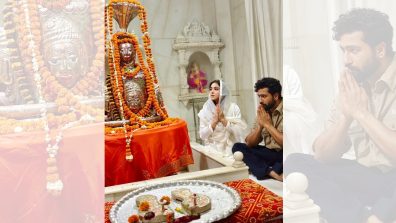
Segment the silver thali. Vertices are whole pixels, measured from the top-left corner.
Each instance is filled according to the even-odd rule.
[[[210,210],[202,214],[200,218],[191,222],[199,223],[207,223],[217,221],[226,218],[236,211],[241,206],[241,198],[237,191],[223,184],[211,181],[195,180],[183,180],[185,181],[180,181],[156,184],[147,186],[129,193],[120,199],[110,210],[109,217],[112,223],[127,223],[129,217],[133,214],[137,214],[138,210],[136,206],[136,198],[141,195],[149,194],[154,195],[159,199],[163,196],[167,196],[171,197],[171,191],[181,188],[188,188],[194,193],[199,193],[210,197],[212,205]],[[174,211],[176,207],[181,206],[177,203],[172,201],[168,208]],[[175,219],[184,215],[175,211]]]

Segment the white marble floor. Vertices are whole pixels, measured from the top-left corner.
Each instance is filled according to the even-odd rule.
[[[271,179],[261,180],[257,180],[257,179],[254,175],[250,174],[249,173],[249,178],[266,188],[268,189],[279,196],[283,197],[283,189],[284,183],[276,180]]]
[[[283,197],[283,189],[284,183],[276,180],[271,179],[261,180],[257,180],[257,179],[254,175],[250,174],[249,173],[249,178],[268,189],[279,196]],[[191,142],[191,144],[192,148],[201,153],[211,158],[224,165],[225,166],[231,166],[233,162],[233,160],[228,158],[223,157],[220,155],[215,153],[211,153],[210,151],[205,150],[205,147],[195,142]]]

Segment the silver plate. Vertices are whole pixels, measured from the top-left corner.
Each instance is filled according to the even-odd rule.
[[[236,211],[241,206],[241,198],[237,191],[223,184],[210,181],[196,180],[187,180],[181,181],[163,183],[147,186],[129,193],[120,199],[111,209],[109,216],[112,223],[127,223],[130,216],[138,213],[138,209],[136,206],[136,198],[137,196],[149,194],[157,196],[158,199],[165,195],[171,197],[171,191],[180,188],[189,188],[192,192],[204,194],[210,197],[211,201],[211,209],[207,212],[203,213],[199,219],[192,221],[193,222],[207,223],[217,221],[226,218]],[[171,201],[170,209],[175,210],[176,207],[181,205]],[[183,215],[175,211],[175,218],[183,216]]]

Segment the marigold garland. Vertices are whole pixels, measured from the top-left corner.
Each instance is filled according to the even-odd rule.
[[[138,46],[138,42],[136,36],[132,34],[124,33],[119,32],[113,35],[112,41],[114,50],[113,53],[114,57],[109,57],[109,63],[110,67],[115,67],[115,70],[110,68],[110,75],[112,86],[112,90],[115,101],[118,107],[121,107],[120,100],[122,101],[123,109],[125,112],[125,118],[129,119],[132,117],[145,117],[149,112],[153,101],[156,100],[156,95],[155,95],[153,82],[151,76],[148,71],[144,66],[143,56]],[[134,47],[137,53],[140,66],[144,74],[146,85],[146,89],[148,94],[148,98],[144,107],[136,114],[128,107],[125,98],[123,82],[122,75],[119,48],[119,44],[123,43],[131,43]],[[122,93],[122,97],[118,94],[118,90]],[[164,120],[167,117],[161,116]],[[115,78],[118,82],[117,85]]]
[[[151,128],[172,123],[173,119],[168,119],[168,115],[165,108],[161,107],[157,99],[154,87],[154,84],[158,82],[155,73],[155,68],[150,47],[151,41],[148,34],[148,28],[146,18],[146,13],[144,8],[138,1],[132,0],[111,0],[105,14],[108,16],[106,24],[107,31],[112,35],[111,42],[113,49],[109,49],[109,53],[113,53],[113,57],[109,57],[108,61],[110,69],[110,76],[113,96],[115,100],[116,105],[124,111],[122,115],[133,123],[138,123],[140,127]],[[120,62],[119,44],[123,43],[131,43],[134,47],[137,57],[139,68],[143,73],[145,78],[148,97],[144,107],[136,114],[130,110],[126,103],[122,78],[123,77],[127,76],[121,67]],[[114,10],[111,3],[118,3],[120,2],[127,2],[135,5],[140,9],[138,14],[141,21],[141,30],[143,34],[142,40],[143,38],[146,60],[144,60],[143,54],[140,49],[137,36],[134,34],[120,32],[113,34],[113,18]],[[141,119],[144,117],[150,112],[151,107],[153,106],[158,115],[160,115],[163,121],[155,123],[149,123]],[[135,70],[130,76],[136,75]],[[121,96],[117,91],[121,92]],[[115,70],[110,68],[115,67]],[[147,62],[148,67],[145,66]]]
[[[134,78],[139,72],[141,70],[139,65],[137,64],[133,66],[135,67],[132,71],[126,70],[129,69],[125,66],[121,69],[122,75],[122,77],[127,78]]]
[[[46,66],[42,55],[40,51],[41,47],[41,27],[38,10],[38,4],[43,3],[43,7],[56,8],[61,9],[63,4],[67,5],[70,0],[58,1],[47,1],[43,0],[36,2],[33,0],[27,0],[26,4],[29,9],[28,13],[29,17],[19,16],[15,25],[15,30],[18,34],[18,46],[25,71],[31,72],[35,66],[41,75],[41,83],[43,90],[45,101],[54,101],[57,109],[57,114],[48,114],[48,124],[50,128],[55,128],[77,120],[77,115],[89,114],[95,118],[95,121],[103,121],[103,109],[94,108],[93,106],[81,104],[75,95],[86,95],[91,91],[98,88],[100,73],[103,73],[103,45],[104,39],[103,35],[96,35],[102,33],[102,27],[100,20],[102,6],[100,2],[94,1],[90,1],[90,11],[92,27],[92,32],[97,33],[94,37],[94,43],[97,48],[97,53],[93,59],[92,64],[88,72],[75,85],[70,91],[58,82],[55,77]],[[10,133],[19,129],[26,132],[39,130],[44,128],[44,122],[41,120],[19,120],[2,118],[0,121],[7,124],[5,129],[0,129],[0,133]],[[13,7],[17,14],[23,15],[22,7]],[[32,51],[38,64],[34,65],[32,61]],[[33,44],[29,43],[29,39],[33,40]],[[21,66],[16,63],[11,66]],[[29,23],[29,28],[25,25]]]
[[[109,55],[108,60],[110,76],[111,89],[115,104],[119,108],[120,114],[123,120],[129,120],[131,124],[127,125],[124,121],[122,128],[105,127],[105,134],[124,133],[126,142],[126,160],[130,162],[133,158],[131,147],[132,132],[140,128],[147,129],[173,124],[178,119],[169,118],[166,109],[160,105],[156,95],[155,87],[158,83],[154,62],[150,46],[151,42],[148,32],[147,18],[145,9],[138,0],[111,0],[105,11],[105,35],[111,36],[111,40],[106,43],[106,53]],[[119,2],[134,4],[138,9],[138,16],[141,22],[141,28],[144,51],[146,59],[144,59],[143,53],[140,48],[138,38],[135,34],[120,32],[113,34],[113,17],[114,13],[113,4]],[[124,90],[123,78],[134,78],[140,71],[144,74],[146,89],[148,96],[147,100],[141,110],[135,113],[127,106]],[[125,43],[131,43],[137,56],[137,61],[135,65],[135,69],[131,72],[126,72],[125,67],[121,67],[121,58],[119,45]],[[162,121],[156,122],[148,122],[142,119],[148,115],[153,107],[155,112],[161,117]]]
[[[37,55],[40,73],[42,74],[42,78],[43,86],[45,86],[45,98],[51,101],[57,96],[56,93],[61,89],[69,92],[68,97],[72,97],[75,95],[86,95],[91,91],[97,89],[99,82],[100,73],[103,72],[103,64],[104,50],[103,45],[104,39],[103,35],[94,34],[94,43],[97,48],[97,50],[92,62],[91,66],[86,74],[83,74],[83,78],[76,83],[71,90],[71,92],[59,83],[44,62],[40,51],[41,47],[41,25],[39,21],[38,6],[33,0],[28,0],[28,3],[30,15],[31,31],[34,35],[35,43],[35,54]],[[27,41],[27,38],[30,34],[25,27],[26,21],[24,17],[20,17],[21,21],[18,27],[21,39],[20,44],[21,54],[25,56],[25,66],[29,67],[33,67],[29,50],[30,48]],[[96,1],[90,1],[90,12],[93,32],[100,33],[102,30],[101,22],[98,21],[101,15],[102,10],[99,10],[101,3]]]
[[[40,129],[44,129],[47,146],[46,150],[48,155],[47,164],[47,181],[46,188],[49,193],[55,195],[59,195],[63,188],[63,183],[59,175],[56,162],[56,155],[60,147],[59,143],[62,139],[62,131],[84,120],[83,114],[92,114],[98,122],[103,120],[103,111],[87,105],[81,105],[74,95],[86,95],[98,86],[99,79],[99,75],[103,70],[101,60],[103,56],[103,46],[100,42],[104,39],[102,35],[95,35],[95,45],[99,47],[89,72],[69,91],[57,81],[55,77],[45,65],[41,51],[41,37],[40,16],[38,12],[38,4],[33,0],[26,0],[21,2],[13,7],[14,13],[18,17],[15,21],[15,29],[17,34],[17,41],[18,45],[14,42],[15,46],[19,48],[21,61],[11,65],[14,69],[21,66],[23,62],[25,72],[31,75],[34,83],[35,83],[40,104],[46,104],[47,101],[55,101],[58,114],[48,114],[46,106],[40,109],[41,118],[36,120],[18,120],[8,119],[2,120],[11,124],[6,126],[14,132],[25,131],[32,131]],[[100,17],[100,13],[97,13],[101,7],[100,2],[95,2],[91,1],[91,18],[94,22]],[[56,1],[45,2],[51,4],[43,7],[51,7],[51,9],[62,8],[70,2],[66,1]],[[102,24],[93,22],[93,31],[100,33]],[[56,137],[51,137],[54,127],[58,127]],[[78,115],[81,119],[77,122],[76,110]]]

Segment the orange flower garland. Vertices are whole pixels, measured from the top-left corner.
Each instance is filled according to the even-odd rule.
[[[40,52],[41,46],[40,24],[39,21],[38,7],[33,0],[28,0],[30,26],[31,33],[35,34],[33,37],[35,47],[27,46],[28,41],[27,37],[31,37],[29,30],[24,26],[28,22],[24,16],[20,17],[20,22],[17,28],[21,38],[19,42],[19,47],[21,50],[21,54],[24,60],[24,63],[27,68],[35,66],[32,62],[32,54],[28,51],[33,50],[37,60],[38,69],[41,75],[44,98],[48,101],[53,101],[57,104],[58,112],[63,113],[70,112],[70,108],[80,108],[80,110],[90,111],[92,115],[96,116],[101,120],[103,116],[101,109],[94,109],[93,107],[85,105],[81,105],[74,95],[85,95],[93,89],[97,88],[99,81],[99,75],[103,70],[102,57],[103,59],[103,45],[99,43],[103,42],[103,35],[95,35],[95,44],[98,48],[96,54],[89,72],[72,88],[71,92],[68,90],[57,81],[55,77],[45,65],[43,58]],[[91,17],[92,21],[98,20],[101,4],[94,1],[90,1]],[[100,23],[93,22],[93,30],[97,32],[102,30],[101,29]]]
[[[150,111],[152,104],[156,111],[162,118],[165,121],[168,117],[166,110],[160,106],[155,93],[154,87],[154,83],[153,79],[145,65],[142,52],[139,48],[137,37],[133,34],[119,32],[119,33],[114,34],[111,40],[112,41],[113,51],[109,53],[113,53],[113,57],[109,57],[109,67],[115,67],[115,69],[110,69],[110,75],[112,87],[113,94],[116,103],[119,108],[122,103],[125,118],[129,118],[131,122],[137,122],[141,124],[141,126],[152,127],[158,126],[158,124],[155,125],[149,124],[141,119],[140,117],[145,117]],[[124,88],[122,79],[123,75],[123,71],[121,69],[120,61],[119,44],[123,43],[131,43],[134,47],[140,65],[140,69],[143,71],[146,83],[147,92],[149,96],[144,107],[136,114],[130,110],[130,109],[127,105],[123,92]],[[123,95],[119,95],[117,91],[122,92]],[[168,119],[167,122],[158,123],[161,124],[166,123],[170,121]]]
[[[110,78],[111,84],[112,93],[116,103],[120,109],[121,116],[123,120],[125,120],[125,116],[123,103],[122,99],[122,87],[123,89],[122,80],[118,78],[119,71],[119,67],[114,62],[118,61],[119,65],[120,58],[119,51],[115,54],[113,49],[114,45],[110,44],[113,42],[110,42],[107,53],[111,55],[109,58],[109,68],[111,72]],[[126,145],[126,150],[125,157],[128,162],[132,161],[133,157],[130,146],[133,131],[129,131],[129,137],[128,132],[127,126],[125,122],[123,122],[123,131],[125,135]],[[113,11],[112,7],[107,7],[108,13],[104,15],[110,15],[109,17],[105,16],[105,23],[109,23],[111,27],[106,27],[106,30],[109,30],[109,34],[112,35],[112,23],[108,22],[113,20]],[[117,46],[118,48],[118,43]]]
[[[115,69],[110,69],[111,78],[112,82],[113,95],[116,103],[119,108],[121,106],[119,101],[122,100],[123,109],[125,112],[125,118],[131,118],[131,117],[135,120],[138,116],[143,117],[149,113],[152,102],[156,98],[155,95],[154,88],[151,77],[147,70],[143,66],[143,71],[146,83],[147,92],[149,96],[144,107],[136,114],[133,113],[127,105],[124,94],[123,97],[119,97],[118,93],[114,91],[120,90],[122,93],[124,88],[123,84],[121,67],[120,62],[119,44],[124,43],[131,43],[137,51],[139,63],[144,65],[143,57],[141,52],[138,46],[137,37],[131,34],[123,33],[117,33],[113,35],[112,41],[114,49],[113,53],[115,62],[112,62],[113,58],[109,57],[109,63],[113,68],[115,65]],[[117,77],[118,87],[114,79]],[[124,39],[118,39],[122,37]]]
[[[141,126],[151,127],[155,127],[155,125],[151,125],[144,121],[140,117],[146,116],[150,112],[150,108],[152,103],[157,113],[164,119],[168,118],[167,117],[167,113],[160,107],[155,94],[154,85],[151,76],[146,68],[143,68],[146,83],[147,91],[149,96],[144,107],[140,110],[137,114],[133,113],[127,105],[125,99],[125,94],[122,98],[118,96],[117,89],[121,92],[123,92],[123,86],[117,86],[115,79],[116,77],[119,84],[117,85],[122,85],[122,71],[120,69],[120,57],[118,44],[127,42],[132,43],[137,53],[138,57],[139,63],[144,65],[143,57],[141,52],[139,48],[138,49],[137,37],[131,34],[122,33],[118,33],[113,36],[112,41],[114,45],[114,56],[115,64],[109,57],[109,62],[110,66],[115,66],[117,73],[112,69],[110,70],[113,93],[117,106],[120,106],[120,100],[123,105],[123,109],[125,112],[125,117],[130,119],[131,122],[137,122],[141,124]],[[120,40],[117,38],[124,36],[124,39]],[[115,75],[120,73],[121,75]]]
[[[60,116],[48,114],[46,106],[40,109],[41,117],[40,121],[35,120],[27,123],[39,123],[45,132],[46,149],[48,154],[47,165],[47,183],[46,188],[48,192],[54,195],[59,195],[63,188],[63,184],[58,172],[56,161],[56,155],[60,147],[59,143],[62,139],[62,131],[73,126],[78,122],[73,122],[78,119],[74,111],[79,110],[80,121],[84,121],[83,116],[86,113],[94,115],[98,120],[103,120],[103,111],[86,105],[81,105],[75,97],[76,89],[71,93],[63,86],[59,84],[55,77],[45,65],[43,58],[40,52],[41,37],[40,18],[38,11],[38,6],[34,0],[26,0],[21,2],[20,7],[14,7],[15,14],[19,16],[15,25],[19,35],[18,41],[21,59],[24,61],[25,71],[31,74],[35,83],[40,104],[46,104],[47,101],[54,101],[57,106],[57,110]],[[93,83],[93,75],[88,75],[80,81],[81,86],[85,87],[87,81]],[[96,19],[92,10],[100,8],[100,3],[91,4],[91,13],[92,19]],[[56,137],[52,139],[53,126],[61,126],[63,127],[57,129]],[[14,131],[26,131],[19,124]],[[97,72],[101,70],[92,66],[93,71]],[[101,58],[97,56],[104,52],[98,51],[96,59]],[[94,61],[95,66],[99,66],[97,61]]]
[[[92,31],[95,33],[94,38],[94,43],[97,48],[97,52],[92,62],[90,69],[72,89],[68,90],[57,81],[56,78],[45,65],[43,58],[40,52],[41,46],[41,39],[40,16],[38,13],[38,7],[37,3],[50,8],[58,7],[59,9],[68,4],[71,0],[55,1],[51,1],[41,0],[36,3],[34,0],[27,0],[25,4],[29,10],[28,17],[24,16],[24,12],[22,11],[22,7],[14,7],[15,14],[20,16],[16,19],[15,28],[19,38],[17,42],[26,72],[32,72],[35,65],[41,76],[41,84],[45,101],[54,101],[57,107],[58,114],[47,114],[48,123],[49,127],[55,128],[77,120],[75,109],[81,114],[89,114],[93,116],[96,121],[103,121],[103,110],[87,105],[81,105],[74,95],[86,95],[91,91],[98,88],[100,73],[103,73],[103,46],[104,38],[102,34],[102,25],[98,18],[102,16],[102,6],[100,2],[94,1],[90,1],[90,7],[92,26]],[[39,130],[44,128],[44,124],[43,120],[18,120],[1,118],[0,120],[3,124],[7,122],[6,128],[0,129],[1,133],[9,133],[13,132],[18,128],[26,132]],[[36,65],[31,61],[34,53],[36,60]],[[28,30],[26,23],[31,24]]]
[[[141,70],[139,65],[137,64],[136,64],[134,69],[132,70],[134,71],[131,71],[127,72],[126,69],[128,68],[124,67],[121,69],[122,75],[123,77],[128,78],[132,78],[136,76],[139,72]]]
[[[123,129],[120,127],[110,127],[106,126],[105,129],[105,134],[118,134],[123,132]],[[140,128],[139,124],[132,124],[134,125],[129,124],[131,125],[126,125],[126,128],[127,132],[132,132],[130,131],[136,130]]]
[[[74,95],[86,95],[91,91],[98,88],[100,73],[103,72],[103,63],[104,51],[103,44],[104,39],[103,35],[97,35],[102,32],[101,22],[98,21],[101,15],[101,3],[96,1],[90,1],[90,8],[92,25],[92,29],[95,34],[94,37],[94,43],[97,48],[96,54],[92,62],[92,64],[89,70],[80,81],[78,81],[71,91],[68,97],[74,97]],[[55,77],[45,65],[43,58],[40,52],[41,46],[40,24],[39,20],[38,7],[33,0],[28,0],[28,5],[30,14],[29,19],[31,24],[31,32],[33,33],[35,42],[35,54],[38,61],[39,68],[42,78],[43,85],[46,89],[45,98],[48,100],[53,100],[56,95],[53,95],[61,89],[66,89],[57,81]],[[25,66],[28,68],[33,66],[31,59],[27,38],[30,34],[25,27],[26,22],[26,18],[20,16],[20,23],[18,29],[21,34],[20,46],[21,54],[24,58]]]
[[[111,88],[115,103],[119,110],[123,120],[128,119],[132,124],[128,125],[124,122],[122,128],[116,128],[106,127],[105,134],[111,134],[124,132],[126,143],[126,160],[130,162],[133,158],[130,145],[132,137],[132,132],[140,128],[154,128],[174,123],[178,119],[169,118],[166,109],[158,103],[155,87],[158,83],[150,46],[151,42],[148,31],[146,12],[143,6],[136,0],[111,0],[105,11],[105,26],[106,28],[105,35],[111,35],[111,40],[106,45],[106,53],[109,55],[108,60],[110,75]],[[142,39],[145,52],[146,60],[144,60],[143,54],[139,47],[139,41],[135,34],[120,32],[113,34],[113,20],[114,10],[112,4],[120,2],[134,4],[138,9],[138,15],[141,22],[141,30],[143,34]],[[140,72],[144,74],[146,89],[148,97],[142,109],[135,114],[127,105],[124,90],[123,78],[132,78]],[[131,43],[134,47],[137,57],[137,61],[134,71],[127,73],[121,65],[119,45],[123,43]],[[147,116],[153,108],[163,121],[150,123],[142,119]]]

